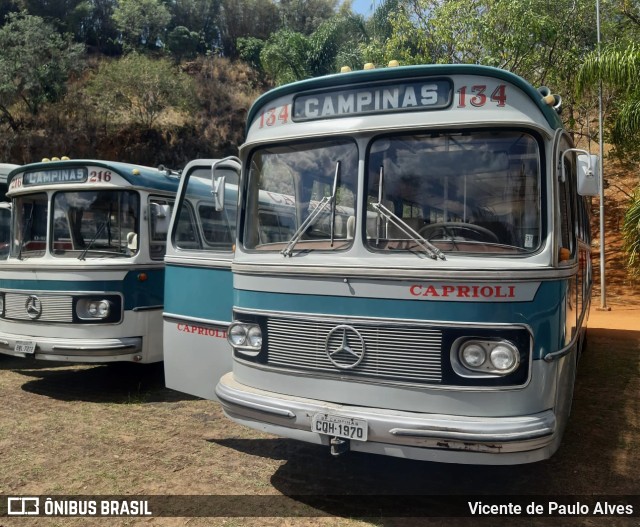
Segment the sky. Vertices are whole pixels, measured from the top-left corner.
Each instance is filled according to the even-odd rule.
[[[372,10],[372,6],[375,2],[375,0],[352,0],[352,8],[355,13],[361,14],[366,17],[370,16],[373,12]]]

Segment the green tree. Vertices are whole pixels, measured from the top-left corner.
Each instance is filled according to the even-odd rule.
[[[154,49],[163,43],[167,26],[171,20],[171,16],[167,8],[158,0],[119,0],[117,7],[113,10],[113,19],[117,28],[121,33],[126,45],[133,49],[140,49],[145,48]]]
[[[221,0],[174,0],[165,3],[170,12],[172,17],[169,26],[171,31],[180,26],[187,28],[192,33],[196,33],[199,38],[198,51],[212,50],[218,45],[219,33],[218,24],[220,16],[221,4]]]
[[[219,46],[223,56],[233,60],[239,57],[237,43],[239,38],[253,37],[258,39],[267,40],[271,34],[281,28],[276,5],[272,0],[223,0],[218,24],[219,32]]]
[[[167,39],[167,46],[169,50],[176,58],[179,61],[184,58],[192,58],[196,56],[201,40],[199,34],[183,26],[178,26],[169,32]]]
[[[244,38],[240,37],[237,41],[236,45],[238,50],[239,58],[249,64],[250,66],[259,71],[263,71],[261,63],[260,56],[265,44],[264,40],[253,37],[248,37]]]
[[[273,34],[266,43],[260,55],[261,64],[267,73],[279,84],[286,83],[306,78],[335,73],[342,66],[352,61],[351,50],[357,49],[361,40],[365,38],[365,32],[362,18],[357,16],[337,15],[325,22],[310,36],[284,29]]]
[[[627,257],[627,268],[631,276],[635,278],[640,278],[640,186],[636,188],[631,200],[630,205],[625,214],[622,231],[623,233],[624,247]]]
[[[307,35],[314,33],[323,23],[329,20],[336,14],[337,0],[278,0],[277,5],[282,27],[291,31],[298,32]]]
[[[594,51],[587,57],[578,73],[578,91],[583,92],[598,85],[600,80],[606,84],[618,90],[618,99],[617,108],[612,125],[614,142],[627,141],[631,135],[637,143],[640,138],[640,88],[637,83],[640,73],[640,47],[632,43],[626,48],[611,47],[604,49],[601,53]]]
[[[170,109],[186,112],[190,111],[194,98],[194,88],[190,77],[177,68],[167,59],[153,59],[136,53],[132,53],[121,59],[103,62],[94,76],[89,82],[87,91],[96,106],[108,122],[129,121],[151,128],[162,113]]]
[[[18,116],[24,108],[30,115],[37,115],[44,103],[57,101],[65,94],[66,82],[71,74],[80,69],[83,46],[72,43],[70,38],[62,36],[41,18],[23,13],[8,14],[8,22],[0,28],[0,122],[6,122],[16,131],[20,125]]]

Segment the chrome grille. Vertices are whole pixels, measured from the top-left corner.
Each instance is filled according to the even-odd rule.
[[[347,320],[333,321],[282,318],[270,317],[267,322],[268,336],[268,362],[270,366],[290,369],[322,372],[359,377],[376,378],[417,383],[440,383],[442,378],[441,365],[441,347],[442,335],[440,330],[420,326],[387,324],[383,321],[376,323],[351,322]],[[329,359],[326,352],[327,338],[333,328],[343,324],[348,325],[358,331],[363,338],[366,350],[363,360],[354,368],[347,370],[338,369]],[[342,336],[336,332],[331,337],[329,344],[330,349],[337,349]],[[350,338],[347,343],[357,351],[360,343]]]
[[[43,294],[36,294],[42,305],[42,314],[36,319],[31,319],[27,313],[26,306],[27,300],[33,295],[8,292],[5,295],[5,318],[7,319],[31,321],[35,323],[40,322],[73,322],[73,303],[72,296]]]

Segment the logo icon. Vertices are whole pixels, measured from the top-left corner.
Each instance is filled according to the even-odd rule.
[[[8,497],[7,504],[7,515],[39,515],[39,497]]]
[[[345,325],[338,325],[330,331],[326,339],[325,350],[328,358],[335,367],[344,370],[353,369],[361,363],[365,355],[365,343],[363,337],[356,329],[351,326]]]
[[[42,304],[39,298],[34,295],[30,295],[27,300],[25,306],[28,317],[34,320],[37,319],[41,316],[42,312]]]

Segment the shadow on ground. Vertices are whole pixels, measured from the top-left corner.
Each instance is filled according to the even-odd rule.
[[[66,363],[52,363],[32,360],[16,359],[14,364],[3,362],[2,367],[7,367],[29,379],[22,386],[22,390],[60,400],[137,404],[156,402],[173,402],[197,399],[188,395],[166,388],[164,378],[163,363],[146,364],[122,363],[113,363],[97,365],[77,365]]]

